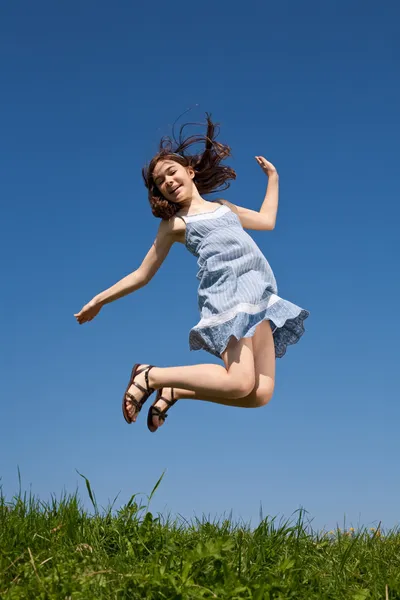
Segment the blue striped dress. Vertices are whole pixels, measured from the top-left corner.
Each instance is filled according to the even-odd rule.
[[[217,209],[211,212],[180,217],[186,222],[185,245],[190,252],[196,256],[199,269],[197,275],[199,281],[198,294],[198,302],[201,318],[198,324],[191,329],[189,336],[190,350],[204,349],[219,358],[226,348],[231,337],[238,339],[252,337],[258,324],[265,320],[269,320],[273,333],[276,357],[282,357],[285,353],[288,345],[296,343],[304,332],[304,320],[310,315],[307,311],[278,296],[275,278],[268,262],[251,236],[243,228],[239,218],[226,204],[221,204]]]

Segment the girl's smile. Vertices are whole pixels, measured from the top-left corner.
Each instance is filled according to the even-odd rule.
[[[164,197],[175,202],[179,199],[181,201],[191,199],[194,191],[193,186],[194,171],[189,167],[185,167],[174,161],[170,160],[158,161],[153,173],[154,181],[157,187]]]

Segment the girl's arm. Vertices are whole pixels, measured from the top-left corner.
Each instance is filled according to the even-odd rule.
[[[99,312],[103,306],[129,294],[146,285],[153,277],[165,259],[171,247],[175,240],[173,222],[163,220],[160,224],[156,239],[139,268],[96,296],[86,305],[82,308],[80,312],[74,315],[80,324],[92,320]]]
[[[268,177],[268,182],[265,196],[260,211],[256,211],[242,207],[234,205],[224,200],[225,203],[238,215],[242,225],[245,229],[262,230],[273,230],[275,226],[278,206],[279,188],[279,177],[276,169],[274,165],[261,156],[257,156],[256,159],[261,168]]]

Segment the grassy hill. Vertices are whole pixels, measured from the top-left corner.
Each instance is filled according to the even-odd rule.
[[[20,493],[9,502],[0,494],[0,596],[1,600],[22,599],[64,600],[141,599],[195,600],[200,599],[274,599],[319,600],[330,599],[373,600],[400,599],[400,532],[365,529],[314,533],[304,522],[304,514],[300,512],[294,522],[277,523],[273,518],[264,518],[256,528],[235,524],[226,519],[213,522],[197,519],[192,522],[171,520],[151,513],[148,504],[142,505],[135,496],[120,510],[99,510],[87,479],[87,488],[93,504],[93,513],[89,514],[83,508],[76,493],[45,503],[32,496]]]

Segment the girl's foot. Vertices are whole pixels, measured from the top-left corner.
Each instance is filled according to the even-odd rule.
[[[147,423],[150,431],[154,432],[163,425],[168,415],[166,413],[177,401],[174,395],[174,388],[162,388],[158,390],[156,399],[152,406],[149,409]]]
[[[149,387],[148,374],[153,365],[149,365],[135,364],[132,370],[130,379],[122,401],[122,410],[125,420],[129,423],[135,422],[140,411],[143,405],[151,394],[154,392],[154,388]]]

